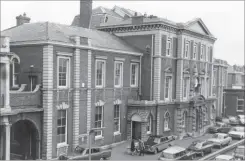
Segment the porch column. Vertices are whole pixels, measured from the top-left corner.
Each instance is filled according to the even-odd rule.
[[[7,123],[9,124],[6,124],[4,125],[5,129],[5,160],[10,160],[10,130],[11,124]]]

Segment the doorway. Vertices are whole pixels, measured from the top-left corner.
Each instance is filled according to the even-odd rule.
[[[132,122],[132,139],[141,139],[141,122],[133,121]]]

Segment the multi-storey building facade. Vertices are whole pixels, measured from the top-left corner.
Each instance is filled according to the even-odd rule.
[[[228,68],[228,63],[226,61],[219,59],[214,59],[214,68],[213,73],[214,71],[213,84],[213,94],[217,99],[215,103],[216,115],[217,116],[222,116],[224,111],[223,110],[224,104],[223,99],[224,101],[224,89],[226,88],[227,84],[227,80],[228,76],[227,72]]]
[[[81,10],[79,27],[62,25],[48,22],[42,23],[27,23],[31,20],[24,15],[18,17],[17,22],[18,26],[6,30],[1,33],[10,37],[10,51],[16,53],[20,58],[19,71],[16,63],[11,64],[10,88],[16,92],[26,89],[30,91],[31,96],[36,96],[25,103],[13,97],[13,107],[25,109],[32,106],[32,110],[18,116],[23,120],[29,120],[32,124],[26,127],[30,132],[27,136],[39,136],[28,140],[31,146],[25,146],[13,135],[10,152],[15,154],[12,144],[18,144],[23,151],[19,155],[28,155],[35,159],[50,159],[73,150],[79,144],[87,142],[86,138],[91,128],[103,128],[94,134],[94,144],[104,145],[132,138],[146,139],[148,134],[168,135],[172,134],[181,135],[188,132],[198,136],[204,132],[206,127],[214,122],[215,104],[216,97],[212,94],[213,66],[213,46],[216,39],[209,31],[201,19],[196,19],[186,23],[176,23],[153,16],[134,16],[123,21],[115,22],[109,22],[101,26],[96,30],[89,29],[91,21],[92,1],[88,1],[81,1]],[[14,127],[9,130],[13,133],[23,126],[13,122]],[[41,90],[32,88],[41,84]],[[21,106],[18,102],[22,102]]]
[[[246,67],[242,66],[233,65],[228,68],[228,75],[227,88],[230,89],[245,89],[245,68]]]
[[[212,94],[213,62],[213,45],[216,40],[206,27],[202,20],[198,19],[182,24],[175,23],[167,20],[151,16],[150,17],[142,16],[137,16],[116,24],[105,23],[100,25],[99,30],[113,33],[118,36],[122,37],[125,41],[146,53],[143,57],[142,78],[141,95],[139,100],[134,100],[128,101],[128,138],[137,137],[145,139],[147,133],[162,134],[164,135],[175,134],[179,135],[184,132],[201,133],[214,117],[212,116],[214,108],[213,104],[216,99]]]

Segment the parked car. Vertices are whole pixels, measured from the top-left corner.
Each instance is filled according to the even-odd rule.
[[[221,147],[226,146],[230,144],[232,140],[232,138],[227,134],[221,133],[217,133],[213,135],[212,138],[208,139],[208,141],[210,141],[214,143],[214,146],[219,146],[219,148],[223,148]]]
[[[216,116],[215,121],[218,122],[222,122],[222,117],[220,116]]]
[[[235,160],[235,158],[233,156],[229,155],[220,155],[216,157],[215,160],[222,161]]]
[[[238,121],[237,117],[232,116],[228,116],[228,120],[229,119],[231,125],[238,125],[239,123],[239,119]]]
[[[229,133],[227,134],[229,134],[231,138],[236,139],[241,139],[245,138],[245,128],[243,127],[237,126],[239,127],[233,127]]]
[[[200,155],[203,156],[204,156],[204,154],[210,153],[212,152],[213,144],[214,146],[213,142],[204,140],[197,140],[193,142],[192,143],[187,149],[187,150],[195,152]]]
[[[67,156],[63,156],[59,157],[59,160],[89,160],[89,148],[88,148],[81,146],[77,146],[72,154]],[[111,156],[112,149],[103,149],[99,147],[92,147],[91,150],[91,160],[105,160],[110,158]]]
[[[245,125],[245,115],[238,115],[237,118],[238,119],[240,124],[243,125]]]
[[[173,146],[168,148],[167,149],[162,151],[161,155],[159,156],[158,160],[192,160],[196,158],[196,153],[191,151],[189,151],[186,149],[182,147],[177,146]]]
[[[221,122],[217,122],[216,121],[215,126],[212,126],[208,128],[207,132],[210,133],[214,134],[215,133],[219,133],[217,132],[222,133],[228,133],[229,132],[231,128],[228,124]]]
[[[158,152],[163,150],[167,148],[171,145],[172,145],[172,141],[174,141],[177,137],[173,135],[169,136],[159,136],[155,135],[157,136],[151,135],[153,136],[149,136],[148,140],[144,143],[145,145],[145,152],[158,153]]]
[[[235,150],[233,154],[236,159],[246,160],[245,159],[245,146],[238,146]]]

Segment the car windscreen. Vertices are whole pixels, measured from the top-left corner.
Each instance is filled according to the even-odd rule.
[[[147,143],[152,143],[150,142],[159,143],[159,138],[155,137],[149,137],[147,141]]]
[[[162,152],[161,158],[162,157],[168,159],[175,159],[175,155],[173,154]]]
[[[80,147],[76,147],[74,151],[74,152],[78,154],[82,154],[85,149],[85,148]]]

